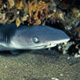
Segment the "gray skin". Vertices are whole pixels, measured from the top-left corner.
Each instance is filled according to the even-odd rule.
[[[24,50],[28,49],[32,50],[35,49],[33,50],[39,49],[50,48],[56,46],[57,44],[64,43],[68,42],[70,40],[69,36],[62,31],[58,29],[52,28],[48,26],[26,26],[21,25],[20,27],[15,27],[17,26],[13,23],[14,24],[8,24],[0,25],[0,51],[4,51],[9,50],[11,51],[16,50]]]

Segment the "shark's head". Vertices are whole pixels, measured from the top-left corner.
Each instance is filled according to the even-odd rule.
[[[53,47],[60,43],[64,43],[68,42],[70,38],[69,38],[67,34],[66,34],[62,31],[57,29],[46,26],[39,26],[25,27],[26,26],[18,28],[17,29],[15,32],[14,36],[12,38],[11,36],[10,46],[16,49],[40,49]]]

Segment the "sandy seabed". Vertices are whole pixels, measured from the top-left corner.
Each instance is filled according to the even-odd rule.
[[[16,55],[14,55],[6,53],[1,53],[0,56],[0,80],[80,80],[80,58],[74,58],[74,57],[67,54],[64,55],[57,52],[58,51],[52,50],[37,50],[35,51],[28,51],[20,52],[20,54]]]

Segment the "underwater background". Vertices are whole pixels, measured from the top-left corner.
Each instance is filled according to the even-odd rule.
[[[72,55],[77,54],[71,50],[69,50],[69,54],[67,51],[67,54],[61,54],[63,53],[58,51],[57,52],[56,47],[49,50],[44,50],[24,51],[20,51],[20,53],[16,55],[9,54],[11,53],[9,52],[0,52],[0,80],[80,80],[80,57],[76,58]],[[49,9],[52,9],[49,12],[48,17],[44,16],[45,15],[47,11],[46,7],[45,9],[41,8],[41,10],[46,10],[46,12],[43,13],[45,14],[40,14],[40,16],[39,17],[37,13],[36,15],[35,13],[31,14],[30,9],[30,7],[28,11],[29,16],[27,20],[25,15],[25,18],[18,17],[16,20],[15,15],[12,20],[12,15],[14,14],[10,13],[11,14],[12,14],[11,16],[6,13],[9,18],[7,22],[5,17],[4,19],[5,11],[7,10],[5,7],[3,11],[1,7],[2,6],[0,3],[0,10],[2,10],[2,13],[0,13],[0,23],[4,23],[9,22],[9,23],[14,22],[18,26],[24,22],[24,25],[38,25],[42,24],[44,25],[48,25],[52,27],[54,27],[54,26],[59,29],[64,30],[72,39],[75,43],[75,46],[70,49],[72,49],[77,45],[78,45],[78,49],[80,49],[80,15],[80,1],[78,0],[41,0],[43,1],[47,3],[50,3],[48,2],[53,1],[56,3],[52,6],[50,6]],[[57,16],[58,16],[56,19],[52,13],[55,12],[55,5],[57,5],[56,10],[61,13],[58,13]],[[28,0],[28,5],[28,7],[30,3],[29,2],[34,1],[36,0]],[[41,3],[43,3],[43,6],[47,6],[47,4],[44,4],[42,1]],[[64,11],[67,16],[67,18],[63,13]],[[33,11],[36,11],[34,5]],[[21,7],[18,6],[17,8],[19,9],[20,8],[21,10]],[[63,15],[65,17],[63,17],[59,15]],[[32,15],[34,15],[35,14],[35,15],[35,18]],[[5,3],[5,0],[2,1]],[[40,0],[37,0],[37,2],[40,1]],[[11,6],[12,8],[12,4],[10,4]],[[3,19],[1,16],[3,15]],[[17,16],[21,16],[23,15],[19,15]],[[23,0],[26,1],[27,3],[27,0]],[[38,19],[35,19],[36,17]],[[21,18],[22,22],[20,20]],[[70,27],[73,26],[73,28]],[[10,1],[12,0],[7,0]],[[19,1],[21,0],[16,0]],[[66,21],[63,20],[65,19]],[[1,0],[0,2],[1,4]],[[40,5],[42,4],[38,4]],[[72,9],[72,13],[71,11]],[[4,13],[4,15],[2,14]],[[54,7],[54,10],[53,8]],[[59,21],[56,21],[57,20]],[[72,35],[73,34],[75,35]]]

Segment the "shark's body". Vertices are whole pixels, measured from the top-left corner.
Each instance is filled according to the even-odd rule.
[[[22,50],[29,49],[31,50],[36,49],[41,49],[53,47],[60,43],[64,43],[68,42],[70,38],[69,38],[67,34],[66,35],[63,31],[53,28],[52,28],[48,26],[33,26],[29,27],[23,26],[21,24],[21,26],[17,28],[15,24],[6,24],[4,25],[0,25],[0,51],[4,51],[8,50],[12,51],[10,50],[17,50],[24,49]]]

